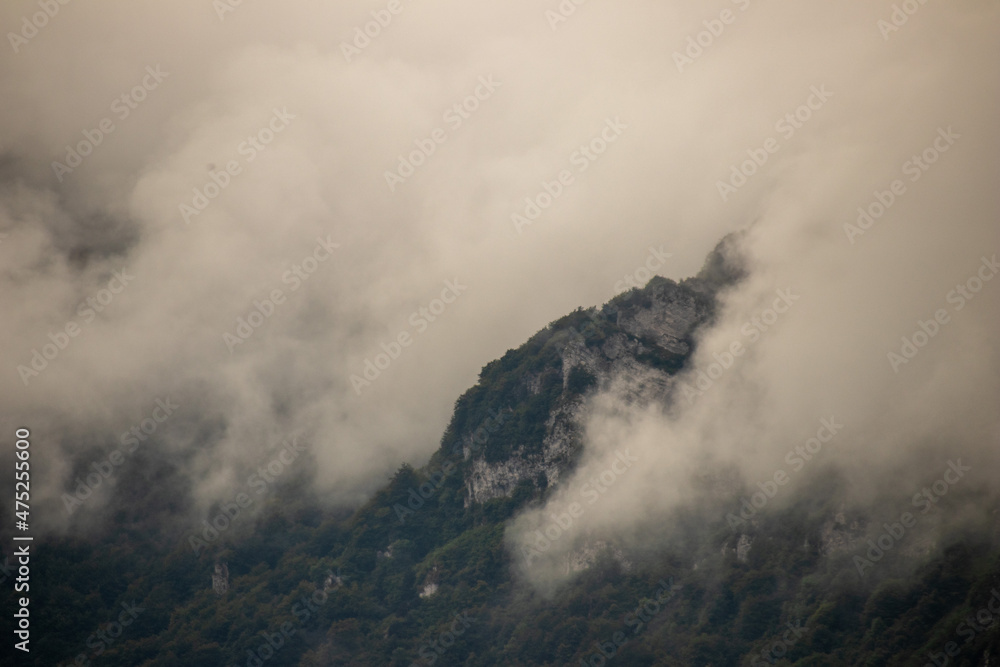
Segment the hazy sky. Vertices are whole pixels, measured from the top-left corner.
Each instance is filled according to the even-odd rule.
[[[713,138],[723,133],[723,144],[685,151],[684,158],[706,182],[716,178],[698,157],[721,156],[722,165],[733,162],[730,145],[759,152],[768,136],[775,138],[766,165],[735,192],[722,188],[728,203],[704,202],[699,221],[718,220],[730,211],[752,225],[743,248],[753,268],[749,280],[727,296],[721,321],[702,337],[694,366],[677,387],[677,400],[667,413],[625,405],[611,392],[594,400],[588,425],[588,459],[580,471],[546,507],[522,516],[511,535],[514,548],[576,500],[584,510],[571,529],[526,571],[538,581],[561,575],[576,536],[627,538],[669,537],[664,521],[672,507],[718,499],[703,495],[691,482],[724,469],[738,469],[751,492],[784,475],[772,508],[788,504],[800,489],[837,467],[850,487],[845,501],[860,508],[878,497],[878,517],[916,511],[911,497],[944,476],[951,463],[972,468],[960,479],[967,491],[995,485],[1000,447],[1000,363],[996,343],[1000,294],[1000,201],[994,183],[1000,167],[995,117],[1000,84],[986,66],[999,56],[1000,8],[994,3],[927,4],[896,31],[878,26],[879,17],[890,19],[891,8],[853,3],[857,10],[806,3],[793,11],[763,4],[712,54],[715,71],[692,68],[680,78],[664,78],[671,89],[695,82],[719,96],[719,104],[697,104],[711,123],[698,134]],[[815,107],[800,129],[763,121],[782,118],[802,101]],[[807,84],[825,84],[833,96],[808,100]],[[623,448],[636,463],[626,471],[610,466]],[[924,520],[924,526],[957,521],[963,514],[953,507],[950,516]],[[708,518],[718,520],[740,508],[730,502]],[[597,498],[594,479],[611,482]],[[680,197],[706,191],[702,185]],[[719,109],[733,109],[723,121]]]
[[[113,447],[168,397],[181,406],[156,429],[152,445],[182,452],[206,502],[240,482],[239,467],[265,463],[284,438],[298,432],[317,461],[321,488],[338,500],[356,502],[405,461],[421,464],[436,447],[455,400],[484,366],[563,313],[609,300],[618,281],[642,267],[653,248],[671,255],[659,273],[675,280],[694,274],[722,235],[754,224],[746,246],[755,271],[703,343],[700,369],[734,341],[749,341],[739,330],[787,288],[800,297],[711,390],[671,417],[637,418],[587,445],[596,458],[629,438],[650,461],[619,510],[636,512],[676,469],[754,449],[747,475],[770,474],[790,445],[808,439],[823,417],[844,415],[843,451],[871,452],[875,436],[887,460],[915,442],[953,433],[957,447],[996,433],[998,281],[990,282],[959,312],[946,296],[1000,249],[997,108],[1000,5],[985,0],[917,5],[912,16],[896,15],[889,2],[559,2],[240,3],[219,2],[69,2],[48,18],[35,2],[4,2],[0,13],[7,39],[0,62],[0,367],[4,433],[27,424],[46,463],[35,479],[54,491],[70,481],[66,453],[81,447]],[[917,356],[895,372],[886,357],[940,308],[952,318]],[[898,178],[901,195],[864,233],[849,239],[843,228]],[[370,384],[352,383],[383,350],[399,353]],[[905,164],[936,144],[946,148],[931,165]],[[760,163],[742,185],[732,170],[755,156]]]

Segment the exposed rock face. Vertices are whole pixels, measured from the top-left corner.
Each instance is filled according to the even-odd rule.
[[[680,284],[656,278],[645,289],[618,299],[591,315],[590,323],[570,329],[568,339],[560,348],[563,393],[556,408],[548,416],[541,452],[528,452],[516,447],[511,455],[502,461],[488,462],[482,454],[474,455],[471,447],[466,448],[465,458],[473,457],[466,475],[466,505],[510,496],[521,481],[530,480],[535,486],[556,484],[574,464],[581,447],[583,399],[571,393],[570,378],[574,369],[583,369],[600,390],[614,389],[625,401],[645,403],[666,398],[674,382],[672,375],[681,367],[692,350],[692,332],[711,315],[712,299],[695,284]],[[523,379],[530,393],[536,394],[543,388],[539,374],[532,374]]]
[[[223,595],[228,592],[229,584],[229,575],[227,563],[217,563],[214,567],[214,572],[212,576],[212,587],[214,592],[218,595]]]
[[[567,554],[564,558],[562,563],[566,574],[583,571],[589,568],[595,563],[602,552],[607,552],[614,560],[618,562],[625,572],[631,571],[633,565],[625,556],[622,550],[601,540],[592,543],[588,542],[579,549]]]
[[[836,552],[852,550],[864,543],[865,529],[866,525],[858,520],[852,520],[849,525],[844,512],[840,511],[834,517],[823,524],[820,530],[819,554],[828,555]]]
[[[534,484],[542,475],[548,484],[554,484],[572,462],[573,451],[578,445],[578,415],[582,404],[578,402],[560,407],[548,420],[542,454],[528,454],[521,451],[506,460],[491,464],[481,457],[472,459],[471,470],[466,479],[467,498],[466,506],[474,502],[482,503],[494,498],[509,496],[522,480],[531,480]]]
[[[695,291],[677,285],[677,288],[652,291],[650,305],[627,314],[620,314],[617,325],[625,332],[639,339],[650,339],[657,345],[674,354],[687,355],[691,350],[689,336],[696,325],[702,322],[707,314],[703,301]]]
[[[754,539],[754,538],[746,534],[741,534],[736,547],[736,557],[739,562],[746,562],[748,558]]]
[[[559,484],[573,469],[583,448],[583,426],[588,413],[587,390],[611,391],[626,402],[639,405],[670,401],[678,373],[692,354],[696,328],[711,322],[717,291],[739,279],[741,273],[725,260],[723,251],[714,254],[699,277],[679,284],[657,277],[644,288],[620,295],[602,308],[580,311],[563,326],[552,326],[550,340],[558,340],[558,359],[513,376],[530,397],[553,388],[553,373],[557,371],[562,393],[545,415],[544,437],[531,448],[513,442],[500,460],[488,460],[482,446],[473,446],[473,432],[462,433],[466,507],[511,496],[519,486],[529,482],[536,490]],[[868,526],[866,520],[846,517],[843,508],[820,526],[816,548],[822,556],[855,550],[864,545]],[[722,468],[701,473],[697,485],[707,498],[728,502],[741,485],[740,471]],[[588,542],[563,558],[567,574],[591,568],[601,553],[608,552],[628,570],[631,565],[620,548],[604,542]],[[757,535],[742,533],[722,545],[723,556],[747,563]],[[917,558],[933,550],[933,542],[914,538],[903,552]],[[753,533],[759,529],[757,518],[748,519],[743,527]],[[1000,511],[995,526],[1000,537]],[[500,412],[517,408],[505,405]],[[428,586],[422,594],[434,594]],[[812,548],[806,539],[803,548]]]
[[[747,562],[755,537],[744,533],[738,536],[735,547],[729,547],[730,543],[728,540],[722,545],[721,554],[724,559],[730,553],[734,555],[739,562]],[[697,563],[693,568],[697,570]]]

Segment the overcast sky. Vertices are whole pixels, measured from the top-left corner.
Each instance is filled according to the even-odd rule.
[[[699,368],[743,336],[741,327],[773,302],[776,288],[801,296],[710,391],[670,417],[637,418],[587,445],[595,458],[626,439],[648,440],[644,484],[661,489],[665,467],[759,448],[746,474],[770,474],[775,458],[831,413],[895,451],[947,431],[970,441],[996,433],[998,280],[959,311],[945,296],[1000,250],[997,111],[1000,5],[984,0],[918,5],[912,16],[895,15],[889,2],[561,2],[264,3],[181,2],[70,2],[47,18],[35,2],[4,2],[0,14],[7,38],[0,64],[0,367],[4,433],[28,425],[45,465],[35,478],[51,492],[71,483],[68,455],[82,447],[112,448],[168,398],[181,406],[156,429],[152,446],[182,452],[202,503],[224,495],[293,433],[304,439],[318,465],[320,489],[338,501],[357,503],[403,462],[422,464],[437,446],[456,399],[485,364],[573,308],[601,304],[656,251],[671,254],[658,273],[677,280],[693,274],[723,234],[753,225],[745,248],[755,270],[703,343]],[[942,307],[952,318],[913,360],[893,371],[886,355]],[[902,187],[886,213],[859,236],[844,231],[897,178]],[[406,346],[366,385],[365,366],[401,337]],[[925,169],[906,162],[936,144],[948,149]],[[646,502],[637,483],[622,512]]]

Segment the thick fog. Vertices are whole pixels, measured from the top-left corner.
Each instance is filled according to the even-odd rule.
[[[704,335],[689,385],[737,340],[746,351],[699,396],[680,399],[669,413],[635,414],[610,395],[596,398],[584,474],[602,471],[624,446],[642,461],[577,523],[580,528],[635,527],[684,500],[689,476],[710,462],[738,464],[752,484],[782,467],[785,452],[816,434],[821,419],[835,417],[844,427],[822,454],[872,476],[890,476],[923,447],[942,444],[985,474],[996,448],[998,280],[958,303],[950,294],[998,253],[997,63],[1000,8],[993,2],[903,3],[911,15],[889,3],[658,2],[340,3],[203,2],[7,2],[0,9],[8,43],[0,62],[0,274],[3,431],[31,428],[39,483],[56,518],[67,516],[58,496],[75,485],[73,462],[141,445],[180,460],[202,506],[225,495],[294,434],[313,460],[318,490],[336,503],[358,503],[403,462],[422,463],[436,447],[455,400],[485,364],[564,313],[608,301],[654,252],[669,255],[657,273],[677,280],[695,273],[722,235],[750,226],[744,250],[753,272],[727,299],[718,325]],[[949,318],[906,364],[888,360],[939,309]],[[752,341],[742,328],[778,300],[780,289],[791,304]],[[875,211],[885,212],[858,228],[858,206]],[[921,480],[893,479],[903,498]],[[151,433],[135,446],[125,432]]]

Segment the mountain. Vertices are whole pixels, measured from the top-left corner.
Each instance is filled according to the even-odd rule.
[[[678,400],[678,373],[689,368],[700,328],[712,323],[722,293],[744,276],[732,237],[714,250],[698,275],[679,283],[658,277],[598,308],[577,309],[483,368],[476,384],[459,397],[438,449],[421,469],[404,464],[362,508],[333,511],[303,491],[310,472],[305,464],[280,477],[254,506],[237,495],[213,508],[204,522],[192,524],[182,468],[155,452],[136,457],[109,504],[110,514],[84,532],[38,542],[33,555],[32,622],[39,639],[24,664],[189,667],[228,665],[393,665],[487,666],[498,665],[844,665],[996,665],[1000,659],[997,618],[1000,611],[1000,533],[995,498],[972,495],[961,501],[982,506],[981,514],[934,532],[888,516],[883,507],[847,504],[851,486],[834,471],[822,473],[794,502],[756,512],[750,489],[733,470],[707,470],[698,479],[699,494],[643,539],[620,544],[586,537],[559,561],[560,581],[544,589],[525,579],[523,569],[560,531],[518,543],[510,531],[516,519],[556,495],[584,457],[584,426],[595,396],[611,392],[627,404],[668,408]],[[16,593],[5,587],[4,614],[13,615]],[[624,453],[618,466],[633,465]]]

